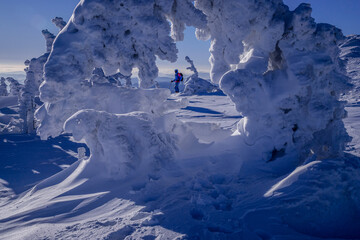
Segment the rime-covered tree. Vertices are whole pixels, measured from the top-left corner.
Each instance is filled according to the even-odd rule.
[[[61,32],[54,43],[53,49],[49,59],[45,66],[45,81],[41,88],[41,99],[52,106],[46,110],[40,119],[46,116],[49,121],[53,121],[58,128],[56,132],[49,133],[45,136],[59,134],[66,119],[86,105],[90,102],[87,95],[88,91],[96,92],[95,88],[90,89],[88,83],[95,68],[101,68],[106,76],[111,76],[119,73],[125,76],[130,76],[134,67],[139,69],[140,86],[145,88],[151,86],[158,73],[158,69],[156,65],[156,57],[173,62],[177,57],[177,50],[174,40],[170,36],[172,30],[174,35],[181,35],[181,26],[178,31],[169,21],[175,21],[178,26],[191,23],[194,27],[205,27],[206,21],[205,17],[189,0],[175,1],[162,0],[140,1],[122,1],[118,0],[114,1],[86,0],[80,3],[75,10],[71,20]],[[45,134],[45,129],[39,129]],[[69,103],[74,100],[77,104]],[[129,78],[126,85],[130,85]],[[58,110],[63,108],[67,111]],[[81,96],[85,99],[80,100]]]
[[[206,23],[205,15],[195,8],[191,0],[154,0],[146,1],[126,0],[105,1],[95,0],[83,0],[76,8],[70,21],[57,37],[53,45],[53,49],[45,66],[45,80],[40,89],[41,99],[45,104],[38,111],[36,116],[41,122],[38,132],[43,139],[61,134],[65,125],[67,132],[72,132],[77,139],[85,139],[92,153],[93,164],[103,161],[109,163],[103,166],[109,170],[112,176],[119,178],[123,177],[124,171],[118,164],[124,162],[125,166],[131,163],[135,169],[140,163],[152,162],[153,167],[172,158],[175,138],[171,136],[174,123],[167,123],[167,119],[174,119],[166,116],[166,112],[175,106],[167,101],[170,93],[167,89],[157,89],[147,90],[146,88],[152,86],[157,75],[156,57],[173,62],[177,59],[177,51],[174,39],[170,37],[171,33],[175,39],[179,39],[185,24],[190,24],[196,27],[205,27]],[[132,151],[131,147],[137,140],[139,136],[126,130],[128,121],[133,122],[134,126],[143,130],[148,142],[154,142],[153,154],[144,154]],[[110,82],[107,76],[117,77],[130,76],[134,68],[139,69],[140,89],[119,86]],[[104,150],[103,141],[108,141],[107,145],[111,148],[115,146],[124,152],[115,156],[110,151]],[[106,139],[107,133],[118,137]],[[125,131],[120,131],[121,125],[125,125]],[[130,85],[130,77],[124,77],[128,79],[126,85]]]
[[[208,81],[199,77],[198,72],[192,60],[187,56],[186,55],[185,59],[190,65],[191,66],[186,68],[194,73],[192,75],[186,79],[184,84],[185,86],[183,93],[183,95],[184,95],[205,94],[219,92],[221,92],[219,88],[215,85]]]
[[[9,86],[10,90],[9,95],[11,96],[15,96],[20,97],[21,90],[23,86],[24,85],[21,85],[18,81],[11,77],[7,77],[6,80],[8,83],[9,81]]]
[[[7,88],[7,84],[5,83],[5,79],[6,78],[2,77],[0,79],[0,96],[7,96],[8,94]]]
[[[344,149],[345,143],[350,140],[341,121],[346,115],[343,102],[338,100],[341,93],[346,92],[349,86],[338,58],[339,52],[337,45],[342,41],[343,36],[340,30],[330,25],[324,24],[316,24],[311,16],[311,7],[307,4],[302,4],[292,12],[279,0],[264,1],[250,0],[235,1],[221,0],[217,1],[197,0],[194,4],[208,16],[208,27],[197,31],[198,37],[211,38],[211,77],[214,82],[220,82],[220,87],[235,102],[238,111],[245,117],[238,123],[238,132],[248,145],[261,144],[265,161],[270,161],[280,158],[288,153],[297,153],[301,161],[312,153],[321,159],[341,154]]]
[[[43,30],[42,33],[45,39],[46,43],[46,53],[37,58],[25,61],[26,68],[25,69],[26,74],[26,78],[24,82],[24,86],[21,92],[19,101],[20,107],[20,118],[23,119],[23,132],[28,133],[33,133],[36,127],[35,119],[34,114],[36,110],[42,103],[39,98],[39,87],[43,81],[44,69],[44,65],[48,58],[55,38],[56,36],[47,30]],[[53,21],[59,28],[66,24],[61,18],[56,17]]]
[[[64,18],[58,17],[54,17],[56,18],[52,19],[52,22],[61,30],[66,26],[66,22],[62,19]]]

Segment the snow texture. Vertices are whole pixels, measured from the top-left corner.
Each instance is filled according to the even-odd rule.
[[[143,112],[135,112],[127,114],[113,114],[91,110],[84,110],[76,113],[65,122],[65,130],[73,134],[75,140],[84,140],[91,151],[91,163],[99,173],[104,175],[105,178],[122,179],[134,173],[134,170],[145,169],[152,171],[158,170],[174,158],[175,142],[175,138],[168,134],[172,131],[156,122],[151,115]],[[105,171],[98,171],[102,169],[103,167]]]
[[[316,24],[311,16],[311,9],[309,4],[302,4],[292,12],[280,1],[248,1],[219,1],[212,3],[205,1],[196,1],[196,6],[203,10],[210,19],[207,29],[199,30],[197,34],[210,35],[212,40],[211,49],[212,81],[220,83],[220,88],[235,102],[238,111],[245,117],[239,122],[237,133],[244,137],[244,141],[250,146],[260,140],[264,141],[264,148],[260,151],[264,152],[264,161],[272,161],[294,151],[298,152],[300,162],[306,159],[309,155],[314,154],[320,159],[341,155],[345,145],[350,139],[341,120],[347,115],[344,109],[345,103],[338,100],[341,95],[350,89],[347,78],[344,74],[343,65],[339,59],[339,50],[337,45],[344,39],[341,30],[327,24]]]
[[[346,69],[348,76],[352,79],[351,82],[355,87],[349,92],[344,99],[345,100],[352,104],[356,104],[356,103],[360,102],[360,35],[351,35],[346,37],[345,41],[340,44],[339,46],[341,50],[341,59],[346,63]]]
[[[46,41],[46,52],[49,53],[51,51],[53,42],[54,42],[56,36],[51,33],[46,29],[41,31],[43,32],[42,33]]]
[[[213,94],[215,93],[222,94],[221,90],[215,85],[204,79],[200,78],[199,78],[197,69],[194,65],[192,60],[187,56],[186,55],[185,60],[191,65],[187,69],[194,72],[191,76],[186,79],[184,84],[185,86],[184,90],[182,94],[183,95],[206,94]]]
[[[66,22],[62,19],[64,18],[58,17],[54,17],[56,18],[52,19],[52,22],[61,30],[66,26]]]
[[[9,239],[266,239],[358,239],[360,235],[360,189],[359,180],[360,159],[358,155],[359,138],[350,139],[341,120],[347,115],[340,97],[348,98],[347,91],[350,87],[343,68],[346,62],[348,71],[355,67],[353,61],[340,62],[338,45],[348,48],[341,31],[330,25],[314,23],[309,5],[302,4],[292,12],[279,0],[198,0],[194,2],[183,0],[117,0],[111,1],[81,0],[68,23],[56,38],[45,66],[45,81],[41,82],[40,93],[43,104],[35,114],[40,122],[38,132],[44,141],[29,138],[25,135],[0,137],[0,156],[7,156],[5,161],[0,161],[0,174],[8,178],[0,181],[0,238]],[[176,60],[175,40],[181,40],[184,27],[187,23],[197,27],[197,36],[202,39],[211,38],[211,78],[227,95],[194,95],[184,98],[180,95],[171,95],[169,89],[157,88],[147,89],[157,75],[156,57],[172,61]],[[0,96],[0,124],[8,122],[14,112],[17,96]],[[70,155],[78,157],[78,161],[49,178],[41,174],[47,169],[45,162],[52,166]],[[35,61],[29,64],[26,89],[33,97],[33,86],[42,81],[35,74],[43,62]],[[355,103],[349,109],[351,118],[345,122],[351,136],[358,135],[360,114]],[[35,150],[37,163],[26,165],[33,156],[14,163],[16,157],[41,144],[47,145],[45,152]],[[141,88],[134,88],[120,82],[123,78],[128,81],[134,68],[138,68]],[[31,180],[28,185],[17,183],[12,174],[22,168],[29,174],[22,181]],[[188,59],[193,71],[194,89],[199,86],[204,90],[207,85],[200,81],[194,64]],[[63,138],[63,132],[71,133],[74,141],[83,142],[89,147],[90,156],[84,148]],[[29,190],[19,196],[10,187],[15,185]],[[79,152],[62,149],[64,141]],[[19,152],[13,151],[19,145],[28,147]],[[343,153],[346,142],[350,142],[347,153]],[[61,152],[50,156],[56,148]],[[47,138],[60,136],[58,140]]]
[[[83,109],[90,109],[98,111],[95,118],[91,120],[102,119],[99,115],[104,114],[103,118],[108,119],[111,113],[116,120],[116,114],[128,114],[139,111],[161,118],[167,111],[184,106],[187,102],[179,103],[166,101],[171,93],[166,89],[155,89],[149,90],[128,88],[131,84],[130,78],[133,68],[139,68],[140,87],[150,87],[157,76],[158,69],[155,63],[156,56],[164,60],[175,61],[177,51],[174,41],[170,36],[170,24],[171,20],[173,35],[178,36],[183,29],[184,24],[191,24],[197,27],[205,27],[205,16],[199,11],[195,9],[191,1],[112,1],[86,0],[80,2],[69,22],[55,40],[52,51],[45,66],[45,82],[40,86],[41,100],[45,103],[37,112],[36,117],[41,122],[37,131],[43,139],[60,135],[63,131],[64,125],[74,114],[78,115]],[[89,145],[92,155],[101,158],[93,161],[108,161],[109,157],[105,155],[99,156],[97,145],[91,144],[93,138],[84,138]],[[119,77],[126,78],[126,87],[122,87],[112,81]],[[74,124],[68,124],[65,131],[72,132],[76,131]],[[118,127],[115,123],[113,126],[109,126],[109,133],[117,131]],[[92,124],[87,124],[82,127],[89,127],[88,131],[94,131]],[[115,170],[121,178],[125,170]],[[130,160],[125,158],[119,161],[127,165]],[[117,142],[113,142],[109,147],[117,146]],[[123,152],[124,157],[132,153]],[[115,173],[110,176],[117,178]],[[166,141],[172,139],[164,139],[166,146]],[[112,159],[115,165],[116,159]],[[109,169],[113,166],[109,163]],[[104,141],[105,137],[99,140]]]
[[[103,68],[106,75],[112,75],[119,72],[128,77],[134,68],[139,68],[140,87],[150,87],[158,74],[158,69],[155,62],[156,56],[163,60],[176,61],[177,50],[174,41],[170,36],[170,26],[168,20],[172,21],[173,35],[182,35],[183,24],[190,24],[196,27],[205,26],[205,16],[198,11],[189,0],[175,1],[158,0],[146,1],[112,1],[86,0],[80,2],[68,24],[59,35],[54,45],[54,49],[46,67],[45,75],[46,79],[42,96],[43,100],[47,102],[54,102],[64,98],[75,90],[65,91],[64,86],[73,86],[73,89],[80,89],[81,82],[90,76],[94,68]],[[57,69],[60,63],[63,69]],[[48,96],[46,92],[54,92]]]
[[[7,88],[7,84],[5,82],[5,78],[1,77],[0,80],[0,96],[7,96],[8,94]]]
[[[9,86],[10,90],[9,95],[11,96],[15,96],[19,97],[21,90],[23,86],[24,85],[21,85],[18,81],[11,77],[7,77],[6,80],[8,83],[9,81]]]
[[[21,91],[19,99],[19,111],[20,117],[23,121],[23,125],[22,130],[23,133],[34,133],[37,126],[36,121],[34,115],[35,111],[43,104],[39,98],[39,88],[41,84],[44,80],[44,67],[45,63],[48,59],[50,53],[52,49],[52,46],[56,36],[47,30],[43,30],[42,33],[45,39],[46,43],[46,53],[37,58],[33,58],[25,61],[26,69],[25,67],[26,77],[23,88]],[[57,17],[58,18],[53,19],[53,23],[60,27],[66,23],[62,19]]]

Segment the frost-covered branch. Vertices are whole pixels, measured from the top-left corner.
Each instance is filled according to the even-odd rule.
[[[66,22],[64,21],[62,17],[54,17],[56,18],[52,19],[52,22],[61,30],[66,26]]]
[[[217,86],[206,80],[201,78],[198,76],[198,72],[192,60],[187,56],[186,55],[185,59],[190,65],[191,66],[186,68],[194,72],[194,74],[187,78],[185,82],[185,87],[182,95],[206,94],[220,93],[221,91]]]
[[[42,33],[46,41],[46,52],[50,52],[52,47],[53,42],[56,36],[51,33],[46,29],[41,31],[43,32]]]
[[[194,65],[192,60],[187,56],[186,55],[185,59],[190,65],[190,67],[187,67],[187,69],[194,72],[194,75],[192,76],[197,77],[198,77],[198,72]]]

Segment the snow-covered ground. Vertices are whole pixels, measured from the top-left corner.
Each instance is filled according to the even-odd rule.
[[[27,62],[25,85],[7,77],[12,92],[6,92],[5,79],[1,79],[0,120],[0,239],[242,239],[246,240],[323,239],[360,239],[360,125],[358,36],[350,36],[345,40],[340,30],[328,24],[317,24],[311,16],[311,5],[302,4],[292,12],[279,0],[222,0],[210,2],[206,0],[175,0],[116,1],[82,0],[67,24],[56,17],[53,22],[63,30],[56,36],[44,30],[48,52]],[[156,57],[174,62],[178,56],[175,41],[183,39],[185,25],[196,26],[198,39],[211,39],[210,76],[212,83],[200,77],[191,59],[187,58],[192,74],[181,86],[185,91],[181,94],[170,94],[173,87],[166,79],[154,81],[158,75]],[[131,86],[130,82],[134,68],[139,70],[139,88]],[[339,59],[339,43],[343,61]]]
[[[152,176],[144,172],[123,181],[105,180],[100,177],[89,178],[80,174],[89,162],[80,160],[68,167],[75,160],[77,144],[73,143],[65,136],[49,141],[41,141],[35,136],[0,135],[1,166],[0,239],[259,239],[320,239],[331,236],[340,238],[349,237],[355,239],[360,233],[356,222],[360,219],[357,210],[359,206],[348,197],[344,191],[350,188],[357,188],[356,194],[360,193],[357,185],[347,182],[347,176],[358,173],[360,166],[359,154],[360,106],[348,107],[349,116],[345,121],[346,127],[353,139],[348,150],[348,154],[344,159],[310,162],[298,168],[289,175],[277,175],[267,169],[257,169],[251,161],[259,156],[244,156],[239,145],[237,151],[229,150],[235,146],[228,145],[221,146],[212,144],[213,139],[226,138],[228,132],[241,117],[236,111],[232,102],[226,96],[206,95],[188,97],[189,105],[176,113],[178,120],[190,123],[193,128],[199,130],[194,132],[204,143],[201,150],[183,153],[176,165],[171,165]],[[32,188],[32,185],[48,177],[50,178]],[[319,218],[323,218],[322,226],[312,224],[313,221],[319,224]],[[352,166],[347,166],[342,162],[351,162]],[[177,95],[171,95],[172,99],[181,98]],[[26,189],[30,190],[20,195],[16,195]],[[64,170],[53,177],[49,177],[63,169]],[[211,131],[213,135],[203,134]]]

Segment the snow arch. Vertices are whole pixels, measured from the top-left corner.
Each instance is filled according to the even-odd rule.
[[[36,113],[41,122],[38,131],[42,138],[59,135],[63,130],[65,122],[67,131],[74,132],[77,123],[88,130],[76,135],[78,139],[85,138],[87,142],[94,141],[94,135],[86,134],[87,131],[101,132],[97,128],[101,126],[111,133],[110,127],[100,123],[104,119],[112,119],[116,122],[122,122],[124,117],[115,115],[141,111],[160,118],[165,115],[169,92],[164,89],[149,90],[143,89],[152,85],[159,72],[155,62],[156,56],[164,60],[175,61],[177,52],[175,40],[182,40],[185,23],[196,27],[198,39],[211,39],[211,77],[213,82],[220,83],[221,88],[235,103],[238,111],[246,117],[239,122],[237,132],[249,146],[262,140],[266,161],[271,161],[290,152],[296,152],[301,161],[313,152],[320,158],[340,154],[349,138],[341,121],[346,115],[343,102],[338,101],[340,94],[348,89],[347,79],[343,74],[342,65],[339,61],[337,44],[342,38],[342,32],[329,24],[316,24],[311,16],[311,7],[304,3],[292,12],[281,0],[197,0],[193,3],[189,0],[117,0],[113,1],[83,0],[77,6],[71,19],[56,39],[45,67],[45,80],[40,88],[41,98],[45,105]],[[107,76],[120,72],[123,76],[129,76],[134,68],[138,67],[141,89],[126,88],[105,82],[100,83],[89,81],[95,68],[102,68]],[[169,127],[169,123],[158,126],[159,132],[151,130],[149,136],[166,136],[167,141],[159,141],[159,152],[177,137],[165,134]],[[83,115],[100,124],[89,124]],[[154,128],[156,124],[147,124],[137,121],[148,128]],[[124,142],[118,141],[114,144],[132,141],[129,135]],[[144,117],[145,121],[154,121],[154,117]],[[172,152],[159,154],[165,156],[173,156]],[[85,108],[94,110],[80,114]],[[102,158],[106,159],[106,154],[103,150]],[[96,135],[97,140],[104,138]]]

